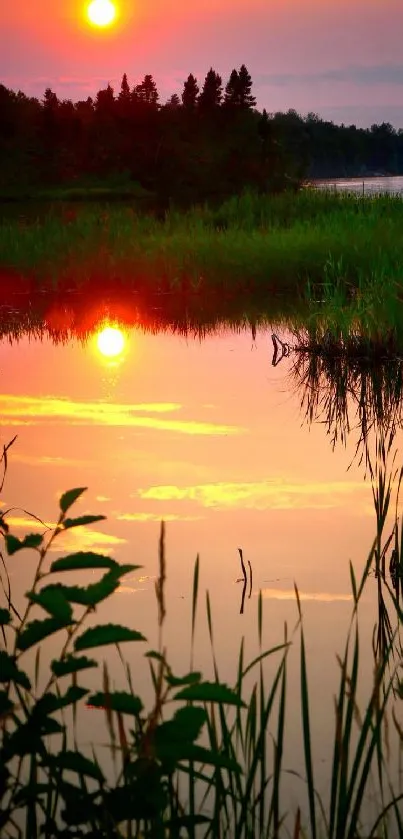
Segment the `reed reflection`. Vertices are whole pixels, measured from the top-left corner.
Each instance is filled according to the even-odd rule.
[[[326,330],[315,329],[311,331],[307,329],[293,332],[293,343],[287,343],[273,335],[274,351],[272,363],[276,365],[291,352],[293,358],[290,373],[293,389],[298,392],[302,414],[307,423],[322,422],[334,448],[338,441],[345,444],[351,433],[358,432],[355,452],[360,461],[368,462],[371,432],[393,440],[398,429],[403,427],[403,355],[398,352],[394,343],[365,337],[357,333],[334,335]]]
[[[366,576],[373,575],[376,581],[378,618],[373,638],[374,661],[380,663],[392,648],[396,662],[403,662],[403,644],[401,634],[403,615],[403,518],[400,511],[403,469],[397,465],[402,459],[397,432],[403,427],[403,357],[392,343],[368,338],[359,334],[336,335],[316,329],[293,332],[293,342],[286,342],[273,333],[273,363],[275,367],[285,358],[292,357],[290,375],[293,387],[298,392],[303,419],[308,423],[323,423],[333,448],[339,443],[346,444],[347,438],[356,433],[355,457],[362,463],[371,480],[376,526],[376,533],[366,570]]]

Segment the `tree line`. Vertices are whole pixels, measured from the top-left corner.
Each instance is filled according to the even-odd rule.
[[[251,187],[264,191],[296,187],[304,179],[318,177],[363,176],[369,174],[403,174],[403,132],[384,122],[367,129],[335,124],[311,113],[304,117],[294,111],[270,113],[256,109],[252,77],[243,63],[239,69],[233,69],[225,85],[220,75],[211,67],[201,84],[191,72],[184,82],[180,95],[175,93],[162,105],[154,77],[149,74],[132,87],[125,72],[118,91],[110,85],[84,100],[61,99],[48,87],[41,100],[11,90],[0,84],[0,190],[5,191],[27,185],[73,184],[86,179],[108,179],[118,176],[132,180],[162,197],[190,201],[221,197]]]

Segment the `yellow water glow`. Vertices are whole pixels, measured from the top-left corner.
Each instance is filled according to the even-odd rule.
[[[102,355],[109,358],[114,358],[122,354],[125,346],[125,337],[121,330],[115,327],[106,327],[97,335],[97,347]]]
[[[92,0],[87,9],[87,17],[91,24],[98,27],[106,27],[111,25],[115,20],[117,13],[116,5],[110,0]]]

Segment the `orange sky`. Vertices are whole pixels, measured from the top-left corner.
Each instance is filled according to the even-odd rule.
[[[193,72],[201,82],[211,65],[227,78],[232,68],[245,61],[253,77],[259,106],[271,110],[295,108],[302,113],[314,111],[335,120],[367,125],[387,119],[397,126],[403,126],[401,35],[403,28],[403,6],[400,0],[339,0],[305,0],[224,0],[219,4],[214,0],[187,2],[120,0],[120,17],[118,25],[107,33],[91,30],[84,22],[84,3],[79,0],[41,0],[40,5],[26,0],[16,0],[3,11],[0,35],[0,80],[8,86],[41,96],[46,86],[52,86],[61,97],[84,98],[109,82],[118,87],[123,72],[127,72],[131,84],[137,83],[146,73],[152,73],[157,81],[162,101],[173,92],[180,92],[188,72]]]

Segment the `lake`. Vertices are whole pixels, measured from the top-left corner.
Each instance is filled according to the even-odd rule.
[[[381,176],[377,177],[371,176],[372,177],[348,178],[327,179],[315,181],[314,184],[317,188],[339,191],[344,191],[366,195],[386,194],[397,195],[403,195],[403,176]]]
[[[104,620],[125,624],[144,633],[152,647],[157,645],[157,614],[154,589],[158,571],[158,543],[161,519],[166,523],[167,577],[167,617],[163,638],[175,673],[189,670],[193,568],[197,554],[201,562],[200,595],[196,633],[195,664],[208,677],[212,677],[212,659],[205,615],[205,591],[211,592],[215,650],[222,680],[235,683],[239,646],[244,636],[247,658],[258,654],[257,611],[259,590],[263,596],[264,648],[283,643],[285,621],[290,638],[298,620],[294,584],[298,585],[305,623],[317,788],[325,794],[330,772],[334,716],[333,703],[339,672],[336,654],[342,654],[353,606],[349,562],[360,579],[377,529],[369,471],[355,454],[361,430],[352,419],[346,443],[332,443],[332,429],[319,421],[307,422],[301,404],[305,378],[296,369],[297,353],[291,351],[274,367],[272,331],[292,346],[294,337],[276,325],[255,330],[223,327],[205,336],[136,328],[122,328],[123,344],[112,358],[113,344],[100,337],[107,323],[100,324],[85,341],[71,337],[55,344],[50,329],[1,340],[1,443],[18,436],[11,449],[2,504],[15,535],[44,529],[28,512],[52,525],[61,493],[72,487],[89,486],[76,508],[77,514],[102,513],[108,516],[104,523],[74,530],[60,537],[59,551],[93,550],[112,555],[118,562],[142,565],[98,612]],[[290,658],[288,693],[295,698],[288,710],[286,766],[303,773],[299,693],[299,642],[296,634]],[[370,576],[364,592],[360,618],[362,699],[372,680],[373,660],[371,641],[378,608],[376,580]],[[14,599],[20,605],[33,577],[34,558],[26,551],[7,560]],[[152,695],[143,656],[146,645],[124,650],[135,669],[137,693],[150,700]],[[100,741],[100,712],[88,710],[81,722],[81,738],[84,743]],[[243,603],[239,547],[253,570],[253,584]],[[115,653],[107,655],[112,678],[121,684],[121,665]],[[293,806],[302,784],[288,778],[286,785],[287,802]],[[90,671],[85,683],[99,688],[100,673]],[[393,439],[401,460],[401,428]],[[267,678],[275,672],[271,659],[267,665]],[[81,571],[83,584],[93,577]],[[54,638],[48,654],[55,654]]]

